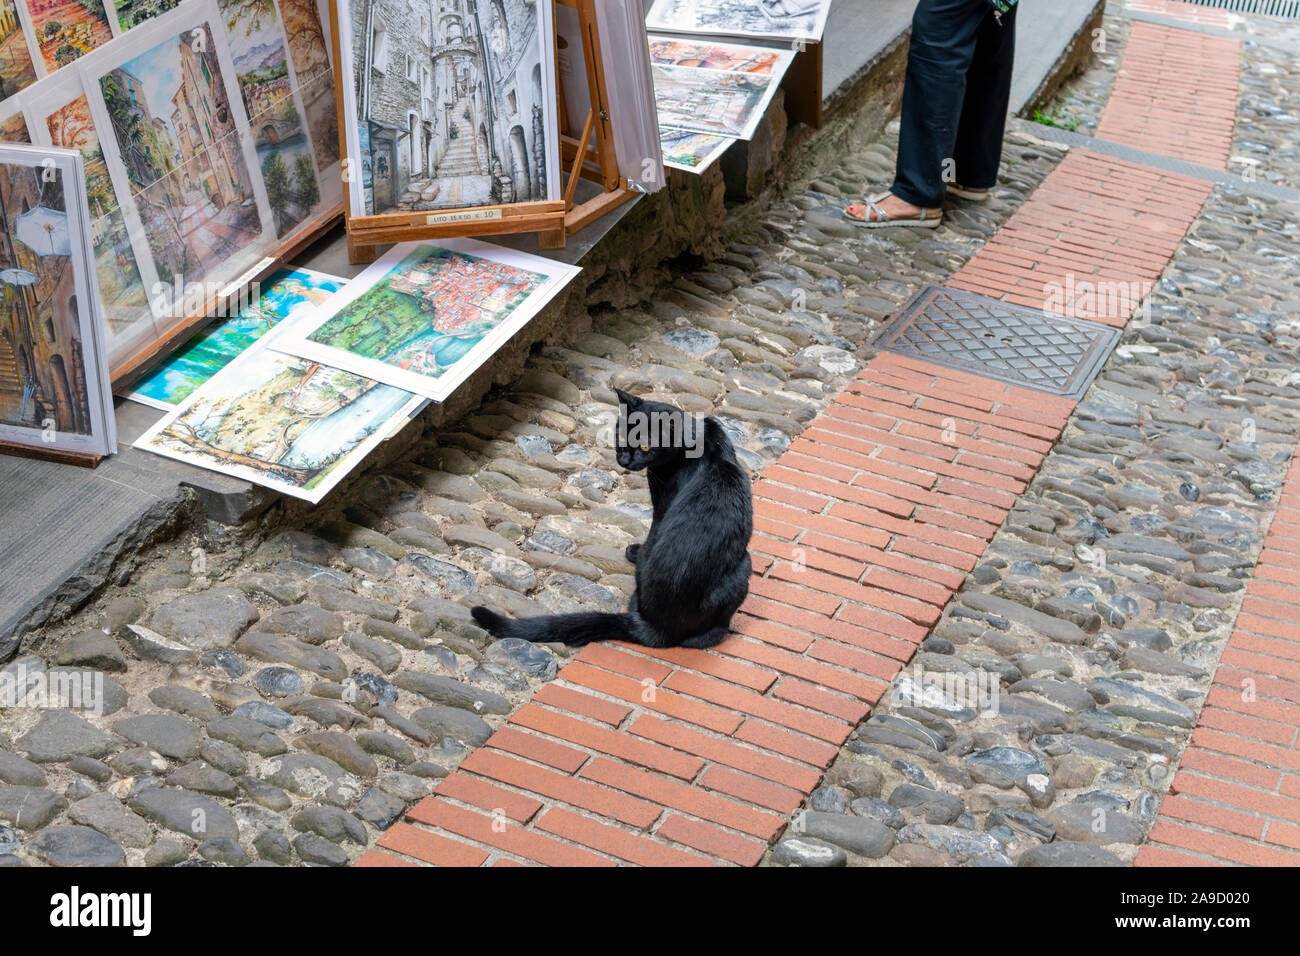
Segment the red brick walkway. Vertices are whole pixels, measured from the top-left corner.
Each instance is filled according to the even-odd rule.
[[[948,285],[1026,306],[1051,310],[1076,318],[1123,326],[1162,272],[1213,189],[1208,182],[1123,161],[1081,149],[1071,151],[980,252],[954,275]]]
[[[1146,846],[1139,853],[1135,865],[1205,865],[1211,863],[1300,866],[1300,623],[1300,487],[1300,453],[1298,449],[1256,568],[1229,641],[1221,657],[1207,701]]]
[[[712,651],[655,651],[618,644],[591,644],[397,825],[360,862],[380,865],[408,859],[438,864],[530,862],[548,864],[755,864],[926,635],[1028,482],[1066,421],[1072,402],[882,353],[755,484],[754,580],[732,636]]]
[[[1120,71],[1097,129],[1098,138],[1216,169],[1225,169],[1230,151],[1237,107],[1241,46],[1238,40],[1144,22],[1134,22],[1124,51]]]
[[[935,623],[1052,446],[1073,409],[1073,402],[882,353],[755,482],[755,575],[732,636],[712,651],[651,651],[619,644],[589,645],[358,861],[362,865],[755,864]],[[1075,150],[950,284],[1012,302],[1123,326],[1138,300],[1094,296],[1091,315],[1082,282],[1138,283],[1142,292],[1161,274],[1211,190],[1205,182]],[[1275,779],[1250,778],[1251,798],[1283,819],[1282,804],[1300,806],[1295,745],[1300,682],[1260,674],[1260,698],[1275,702],[1243,713],[1224,702],[1236,668],[1294,673],[1297,645],[1284,645],[1278,608],[1260,607],[1260,624],[1237,640],[1211,700],[1229,723],[1198,728],[1198,747],[1210,733],[1248,736],[1276,759]],[[1146,95],[1178,104],[1184,93],[1228,99],[1228,84],[1203,93],[1181,58],[1170,57]],[[1271,542],[1300,550],[1300,488],[1291,486],[1297,510],[1280,515]],[[1174,781],[1220,777],[1202,764],[1182,769]],[[1168,862],[1173,851],[1146,848],[1140,862]],[[1270,820],[1275,843],[1300,832]],[[1162,816],[1155,835],[1163,839],[1176,827]],[[1153,82],[1145,70],[1124,83]]]

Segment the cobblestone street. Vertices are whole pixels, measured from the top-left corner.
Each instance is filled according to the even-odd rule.
[[[244,527],[194,519],[121,570],[84,606],[33,631],[0,670],[0,685],[38,694],[94,687],[95,699],[0,708],[0,864],[648,865],[985,866],[1300,864],[1300,244],[1300,29],[1169,0],[1107,5],[1103,47],[1037,117],[1009,121],[1000,180],[986,203],[950,201],[938,230],[858,229],[840,211],[893,179],[897,122],[862,150],[821,149],[810,168],[728,219],[717,258],[675,260],[669,278],[635,307],[593,306],[589,331],[557,335],[533,352],[522,375],[456,422],[408,427],[379,460],[315,509],[281,501]],[[730,637],[709,652],[596,643],[579,650],[490,638],[468,614],[480,602],[514,616],[625,608],[635,583],[623,549],[644,538],[652,510],[644,473],[621,470],[606,436],[617,415],[616,387],[720,419],[754,481],[753,580]],[[1119,337],[1080,399],[877,349],[869,341],[926,285],[1049,310]]]

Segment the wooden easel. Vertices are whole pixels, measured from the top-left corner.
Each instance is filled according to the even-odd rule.
[[[561,131],[561,164],[570,164],[561,200],[526,202],[407,213],[389,213],[359,217],[344,213],[349,261],[355,264],[375,261],[378,245],[414,240],[536,232],[541,249],[562,248],[567,237],[637,194],[618,173],[603,72],[594,0],[552,0],[553,4],[577,9],[583,40],[583,47],[591,104],[581,137],[576,140],[563,132],[568,126],[557,61],[557,123]],[[350,156],[346,139],[347,120],[342,83],[352,81],[340,75],[340,42],[338,0],[330,0],[331,39],[336,67],[335,87],[341,154]],[[577,185],[581,176],[602,184],[602,193],[580,204],[573,203]],[[360,189],[362,184],[354,178],[345,181],[345,190]]]
[[[565,235],[571,235],[633,197],[637,194],[620,175],[612,131],[608,94],[605,87],[603,61],[594,0],[554,0],[555,5],[569,7],[577,11],[582,39],[588,89],[591,101],[581,135],[577,140],[564,132],[569,126],[562,79],[559,73],[558,50],[556,55],[558,124],[561,130],[561,162],[570,164],[564,195],[566,207]],[[581,204],[573,204],[579,178],[586,178],[601,185],[603,192]]]

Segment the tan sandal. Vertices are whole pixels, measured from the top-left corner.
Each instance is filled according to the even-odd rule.
[[[947,183],[947,193],[967,200],[977,202],[985,202],[989,197],[989,189],[985,188],[973,188],[965,187],[957,183]]]
[[[844,218],[863,228],[907,227],[916,228],[936,228],[942,220],[942,209],[929,210],[923,209],[917,214],[892,218],[878,203],[891,193],[883,192],[868,197],[864,200],[852,203],[844,209]],[[853,211],[856,206],[864,207],[863,213],[859,215]]]

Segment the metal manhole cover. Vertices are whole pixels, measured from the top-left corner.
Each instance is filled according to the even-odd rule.
[[[914,357],[948,367],[1065,397],[1080,398],[1119,339],[1120,330],[1094,322],[1082,321],[1010,304],[973,293],[936,286],[926,286],[910,301],[896,321],[881,331],[870,344],[878,350]]]

